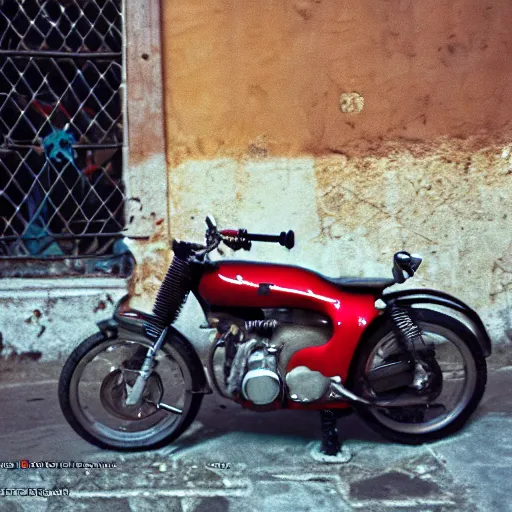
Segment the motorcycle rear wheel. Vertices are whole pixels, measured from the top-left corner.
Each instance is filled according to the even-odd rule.
[[[422,331],[426,342],[432,344],[438,343],[435,357],[443,373],[440,396],[435,397],[428,408],[415,406],[401,409],[379,409],[355,403],[353,405],[354,409],[367,425],[386,438],[399,443],[415,445],[435,441],[453,434],[462,428],[477,407],[485,391],[487,376],[486,360],[475,336],[462,322],[446,314],[426,309],[415,309],[416,322]],[[378,328],[364,343],[357,352],[347,385],[355,394],[368,398],[368,382],[365,376],[375,365],[380,350],[387,345],[395,345],[395,350],[400,350],[390,323],[388,322]],[[464,378],[459,390],[452,394],[457,395],[450,410],[440,403],[445,392],[457,380],[461,381],[461,374]],[[446,412],[437,418],[426,421],[424,417],[426,412],[435,412],[436,408],[441,411],[443,407]],[[440,337],[456,349],[447,356],[448,350],[439,342]],[[458,352],[461,368],[455,369],[455,352]],[[448,362],[441,360],[443,353]]]
[[[78,435],[90,443],[105,449],[121,451],[136,451],[156,449],[166,445],[178,438],[190,425],[195,418],[201,406],[203,394],[190,392],[199,387],[202,368],[198,367],[197,357],[178,337],[172,337],[171,342],[164,343],[156,358],[166,358],[176,364],[183,378],[184,384],[180,407],[182,413],[179,415],[161,410],[154,412],[152,416],[161,415],[163,420],[145,430],[132,429],[142,420],[127,418],[123,421],[104,405],[103,418],[107,418],[103,424],[92,416],[87,404],[82,404],[80,392],[81,378],[87,367],[96,357],[108,352],[124,344],[132,344],[135,351],[142,346],[150,348],[150,342],[122,340],[116,337],[110,338],[105,334],[100,332],[86,339],[71,353],[61,372],[58,391],[60,406],[65,418]],[[95,383],[93,378],[83,385],[95,385],[90,394],[97,399],[104,389],[114,373],[118,371],[117,367],[108,368],[107,362],[104,366],[106,373],[103,377],[99,376]],[[157,372],[161,367],[163,361],[159,361]],[[152,414],[148,414],[142,419],[146,420]],[[97,411],[99,406],[95,404]]]

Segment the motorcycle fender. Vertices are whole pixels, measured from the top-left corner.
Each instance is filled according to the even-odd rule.
[[[385,294],[380,298],[387,304],[393,302],[398,305],[416,307],[425,307],[449,314],[458,320],[463,322],[474,334],[480,346],[485,357],[491,356],[491,341],[483,323],[479,315],[465,303],[454,297],[446,293],[435,290],[427,289],[410,289]]]
[[[97,323],[98,329],[109,338],[118,337],[116,336],[134,341],[140,341],[151,342],[146,335],[143,323],[145,314],[132,310],[122,315],[116,313],[112,319],[105,320]],[[169,334],[179,338],[181,342],[188,346],[195,355],[199,363],[198,366],[202,371],[202,376],[201,381],[204,383],[199,388],[192,391],[192,393],[211,394],[212,390],[204,368],[191,342],[179,331],[174,326],[169,326]]]

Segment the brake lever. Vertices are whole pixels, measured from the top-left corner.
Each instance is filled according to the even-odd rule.
[[[202,250],[196,252],[194,256],[200,261],[210,252],[214,250],[219,246],[221,241],[220,239],[216,239],[214,242],[208,245]]]

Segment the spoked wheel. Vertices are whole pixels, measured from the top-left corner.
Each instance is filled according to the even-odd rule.
[[[151,343],[110,338],[101,332],[84,341],[70,356],[63,367],[59,383],[59,401],[64,415],[71,426],[85,440],[103,448],[118,450],[141,450],[158,448],[176,439],[193,421],[199,410],[204,395],[190,392],[199,387],[198,376],[202,374],[202,368],[197,368],[198,362],[188,347],[178,339],[172,339],[172,343],[165,343],[154,359],[157,363],[148,379],[140,400],[135,405],[126,405],[127,390],[134,384],[145,353]]]
[[[461,322],[445,314],[433,310],[414,310],[418,313],[416,321],[423,333],[423,340],[429,348],[433,350],[433,359],[429,365],[431,370],[429,386],[422,394],[411,387],[402,387],[386,392],[385,396],[380,395],[373,390],[369,384],[368,374],[388,361],[399,358],[402,351],[389,324],[385,324],[378,329],[358,352],[353,366],[348,384],[355,394],[368,399],[403,400],[413,398],[424,403],[400,407],[377,408],[354,403],[355,410],[370,427],[393,441],[409,444],[419,444],[440,439],[457,431],[464,425],[481,400],[485,389],[487,376],[485,359],[473,333]]]

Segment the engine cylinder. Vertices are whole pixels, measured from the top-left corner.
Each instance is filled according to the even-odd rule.
[[[280,388],[280,380],[277,374],[271,370],[263,369],[256,369],[254,370],[250,370],[245,376],[242,383],[242,391],[245,398],[257,405],[262,405],[271,403],[279,396]]]

